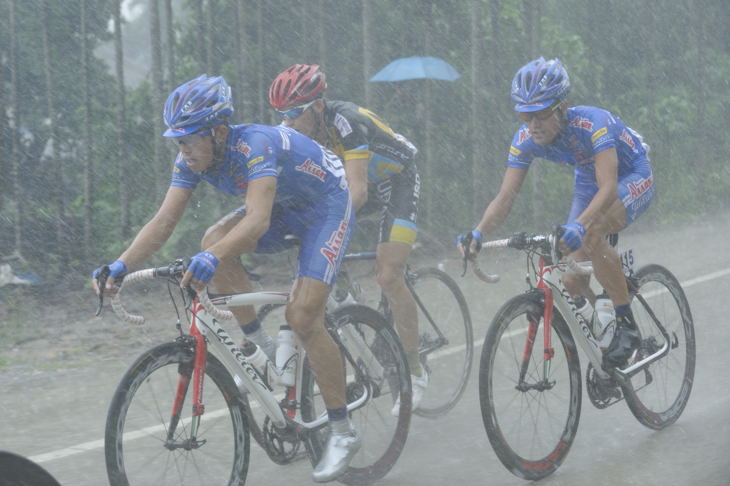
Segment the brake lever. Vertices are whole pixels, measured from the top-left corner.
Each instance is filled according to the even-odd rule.
[[[463,248],[464,252],[463,261],[463,269],[461,277],[464,277],[467,271],[468,267],[468,260],[470,253],[470,248],[473,237],[472,233],[468,232],[462,236],[461,240],[461,244]]]
[[[95,314],[97,317],[101,315],[103,308],[103,301],[104,291],[106,287],[106,281],[110,275],[111,271],[108,265],[104,265],[101,269],[99,273],[96,278],[99,291],[98,297],[99,297],[98,305]]]

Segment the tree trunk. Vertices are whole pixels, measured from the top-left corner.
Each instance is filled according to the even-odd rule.
[[[199,68],[203,71],[206,67],[206,48],[205,41],[206,37],[205,33],[204,10],[203,0],[195,0],[191,2],[193,10],[192,19],[195,29],[196,44],[198,51],[196,56]]]
[[[315,25],[320,26],[317,30],[318,34],[318,58],[320,67],[325,73],[327,72],[326,59],[326,54],[327,50],[326,43],[326,39],[327,23],[324,18],[325,16],[325,11],[324,0],[318,0],[317,7],[317,19]]]
[[[119,202],[120,210],[119,214],[120,232],[120,238],[125,241],[131,234],[130,202],[128,176],[129,172],[126,133],[126,96],[124,76],[124,64],[121,15],[120,10],[122,0],[116,0],[114,4],[113,18],[114,24],[114,39],[117,97],[117,138],[118,142],[117,157],[117,172],[119,191]]]
[[[21,160],[22,156],[18,131],[21,124],[20,117],[18,90],[18,28],[16,16],[17,12],[17,5],[16,0],[9,0],[9,9],[10,46],[9,53],[10,81],[10,104],[12,113],[10,120],[11,154],[11,170],[12,198],[15,204],[14,231],[14,251],[22,255],[23,241],[24,205],[20,203],[23,199],[23,190],[20,172]]]
[[[490,156],[492,154],[484,154],[481,149],[482,143],[482,125],[479,118],[479,111],[483,105],[480,95],[481,77],[481,40],[483,36],[481,31],[482,19],[481,0],[472,0],[469,6],[471,22],[470,27],[470,48],[471,82],[470,96],[471,100],[469,129],[471,142],[471,176],[472,185],[471,214],[479,214],[482,204],[481,190],[484,186],[483,171],[479,169],[485,162],[485,155]]]
[[[51,168],[54,183],[52,187],[55,210],[55,221],[56,225],[55,244],[61,263],[65,264],[68,260],[65,225],[65,214],[63,172],[58,159],[58,128],[55,104],[55,92],[52,62],[51,47],[48,28],[52,17],[50,0],[44,0],[42,7],[43,23],[42,21],[43,35],[44,71],[46,88],[47,112],[49,123],[50,152],[48,161]]]
[[[371,84],[368,80],[373,75],[372,66],[372,45],[371,30],[372,18],[371,5],[369,0],[362,0],[362,29],[363,51],[363,71],[364,93],[365,106],[370,108],[372,95]]]
[[[234,59],[236,68],[236,78],[232,83],[235,96],[235,101],[239,110],[237,119],[242,122],[245,121],[248,110],[246,103],[246,82],[247,78],[246,73],[246,60],[247,52],[245,23],[244,19],[246,10],[242,0],[235,1],[235,10],[236,30],[235,34],[236,50],[236,54]]]
[[[167,80],[166,87],[166,91],[170,92],[178,85],[175,72],[176,65],[175,46],[176,48],[174,25],[174,17],[172,5],[172,0],[165,0],[165,23],[166,37],[167,71],[166,76]]]
[[[162,110],[164,101],[162,71],[160,19],[159,0],[150,0],[151,77],[151,103],[153,108],[150,123],[152,128],[153,144],[153,165],[156,169],[158,192],[158,201],[161,201],[169,182],[168,164],[163,160],[167,155],[163,145],[161,118],[159,114]]]
[[[527,58],[526,62],[539,56],[541,48],[540,9],[540,0],[525,0],[523,4],[523,12],[525,20],[525,27],[527,38]],[[543,186],[542,181],[544,170],[541,164],[533,164],[529,168],[532,193],[531,192],[532,211],[533,219],[532,224],[536,226],[543,218],[543,199],[542,194]]]
[[[209,75],[217,75],[217,59],[214,53],[214,43],[216,27],[215,21],[214,4],[214,0],[207,0],[205,11],[205,39],[206,55],[205,59],[206,71]]]
[[[263,60],[263,56],[262,52],[264,47],[265,37],[263,18],[263,11],[266,6],[266,2],[256,2],[256,40],[257,44],[256,55],[257,59],[256,66],[262,66]],[[268,111],[265,105],[267,96],[255,96],[258,101],[257,106],[257,121],[263,123],[265,119],[265,113]],[[268,87],[265,83],[264,74],[264,69],[256,69],[257,75],[257,93],[268,93]]]
[[[83,139],[84,143],[83,158],[83,187],[84,199],[83,222],[83,250],[85,259],[91,257],[91,244],[93,232],[93,206],[94,198],[93,187],[94,179],[92,158],[94,151],[91,130],[92,115],[91,110],[91,95],[89,59],[90,55],[88,42],[87,19],[87,0],[81,0],[80,26],[81,30],[81,43],[83,98]]]
[[[434,205],[434,196],[436,193],[436,182],[433,176],[434,173],[432,165],[433,158],[433,146],[431,138],[432,128],[431,105],[432,104],[431,81],[427,79],[423,82],[425,94],[424,101],[424,128],[425,152],[421,158],[424,162],[423,173],[423,180],[430,189],[422,200],[421,205],[424,211],[425,221],[429,221],[432,217],[432,209]],[[431,28],[434,24],[435,12],[436,7],[434,1],[430,0],[426,5],[423,24],[424,32],[424,55],[429,56],[432,51],[432,45]]]

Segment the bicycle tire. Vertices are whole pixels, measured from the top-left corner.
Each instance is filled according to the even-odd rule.
[[[678,281],[670,271],[660,265],[652,264],[640,268],[636,273],[634,279],[638,291],[644,298],[654,314],[669,334],[672,343],[669,354],[650,364],[648,368],[633,376],[629,383],[623,387],[627,405],[639,422],[652,429],[660,430],[675,422],[680,416],[688,402],[693,383],[695,366],[695,337],[692,317],[687,299]],[[638,298],[633,298],[632,303],[632,311],[641,334],[642,340],[638,359],[650,354],[664,344],[664,339],[652,321],[651,317]]]
[[[405,355],[395,332],[380,313],[368,307],[360,305],[348,305],[338,309],[328,317],[328,330],[342,351],[347,383],[348,402],[353,400],[365,385],[375,391],[372,398],[359,408],[350,412],[350,418],[362,437],[362,447],[354,457],[348,469],[337,481],[350,485],[360,485],[369,484],[385,476],[395,464],[405,445],[410,424],[411,390],[410,376]],[[314,374],[307,364],[304,369],[302,383],[302,415],[305,421],[311,421],[325,411],[325,406],[316,386]],[[358,356],[357,350],[350,344],[345,345],[342,336],[345,327],[362,337],[384,370],[383,378],[372,376],[371,367],[361,359],[356,359],[359,370],[355,370],[350,358]],[[327,437],[327,427],[309,433],[306,443],[312,464],[317,464],[322,455]],[[392,416],[391,410],[399,394],[402,398],[399,417]]]
[[[231,377],[221,363],[209,352],[207,359],[203,392],[203,403],[206,408],[201,420],[197,435],[198,439],[206,441],[200,447],[187,450],[181,447],[171,450],[165,447],[170,412],[181,372],[191,374],[194,351],[192,346],[176,341],[158,346],[144,353],[136,360],[123,377],[113,397],[107,417],[105,436],[105,454],[108,477],[112,486],[151,484],[157,486],[187,484],[224,484],[239,486],[244,485],[249,465],[250,443],[245,406]],[[189,438],[190,432],[189,421],[181,418],[176,429],[175,440]],[[191,393],[187,393],[183,410],[189,414]]]
[[[424,394],[419,406],[413,413],[423,417],[436,418],[445,414],[457,404],[464,392],[471,372],[474,348],[472,322],[467,302],[457,283],[446,273],[436,268],[421,268],[414,272],[413,286],[414,296],[417,300],[419,331],[419,352],[422,363],[429,373],[429,385]]]
[[[26,457],[7,451],[0,451],[0,486],[60,486],[60,484],[51,474],[38,464]]]
[[[543,361],[543,317],[544,301],[542,292],[536,290],[512,298],[498,311],[489,328],[483,345],[479,369],[479,389],[482,418],[488,438],[496,454],[505,467],[516,476],[530,480],[541,479],[553,473],[565,460],[577,432],[581,407],[581,372],[578,354],[574,340],[565,321],[555,307],[553,314],[551,340],[555,352],[548,367]],[[530,318],[537,324],[535,340],[530,347],[526,346]],[[522,368],[525,372],[525,383],[520,383],[519,376]],[[529,362],[524,367],[520,364],[529,351]],[[548,387],[540,390],[540,384]]]

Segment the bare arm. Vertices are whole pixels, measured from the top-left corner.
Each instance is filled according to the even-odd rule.
[[[588,206],[577,219],[584,227],[589,228],[598,216],[606,214],[612,204],[617,200],[618,159],[615,148],[611,148],[600,152],[596,155],[595,166],[595,170],[596,178],[599,189]]]
[[[277,186],[276,177],[262,177],[251,182],[248,187],[246,198],[246,215],[226,235],[210,247],[205,249],[214,255],[220,260],[231,257],[236,257],[244,253],[249,253],[254,251],[260,238],[269,230],[272,210]]]
[[[485,211],[483,216],[476,229],[485,235],[494,231],[504,222],[510,212],[515,199],[520,190],[526,176],[528,170],[512,167],[508,167],[505,173],[500,190],[496,197],[492,200]]]
[[[181,218],[190,199],[193,191],[185,188],[171,186],[157,212],[153,217],[139,232],[130,246],[122,254],[118,259],[124,262],[129,269],[136,267],[148,258],[164,244],[170,236]]]
[[[350,159],[345,162],[345,166],[346,176],[352,200],[356,211],[360,209],[368,200],[368,170],[369,158],[357,158],[355,159]]]

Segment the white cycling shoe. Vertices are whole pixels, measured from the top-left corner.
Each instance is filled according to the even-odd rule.
[[[429,377],[425,368],[421,364],[421,370],[422,372],[420,377],[411,374],[412,390],[412,411],[417,410],[421,402],[429,383]],[[398,417],[399,415],[401,404],[399,395],[391,411],[392,416]]]
[[[335,480],[346,471],[350,462],[354,456],[359,450],[362,444],[362,440],[356,429],[352,428],[347,433],[337,433],[331,432],[326,445],[325,450],[319,462],[313,470],[312,477],[315,482],[327,482]]]

